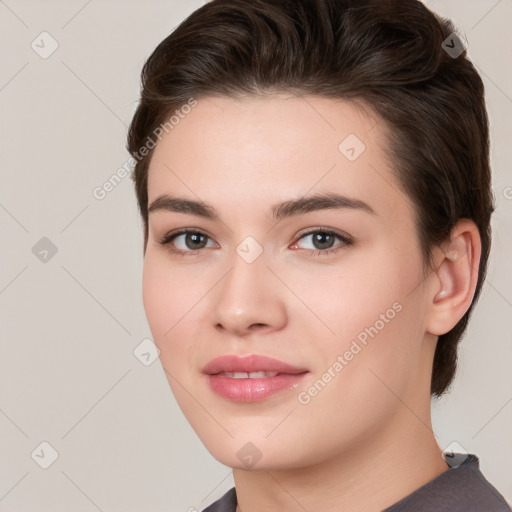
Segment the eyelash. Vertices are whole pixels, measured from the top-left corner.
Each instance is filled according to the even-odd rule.
[[[331,235],[339,239],[342,243],[335,247],[335,248],[322,250],[308,249],[300,249],[306,252],[307,255],[316,256],[324,256],[328,254],[332,254],[337,252],[345,246],[349,246],[353,244],[354,240],[346,235],[342,235],[326,228],[319,227],[302,234],[293,245],[307,236],[318,233]],[[204,249],[199,249],[194,251],[190,250],[186,251],[172,248],[171,243],[174,239],[180,235],[189,233],[202,235],[210,239],[208,235],[200,230],[196,229],[184,228],[166,235],[158,242],[162,245],[165,246],[171,253],[184,256],[193,256],[198,254]]]

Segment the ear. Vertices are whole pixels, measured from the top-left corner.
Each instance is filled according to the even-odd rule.
[[[481,254],[481,241],[479,232],[475,223],[468,219],[461,219],[452,231],[450,240],[446,240],[437,248],[434,258],[434,270],[430,279],[430,292],[428,296],[428,307],[426,331],[434,335],[440,336],[451,330],[464,315],[469,308],[473,299],[478,278],[478,272]]]

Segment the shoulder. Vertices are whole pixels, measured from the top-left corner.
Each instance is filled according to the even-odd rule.
[[[425,485],[421,487],[391,507],[382,512],[429,512],[434,510],[438,512],[512,512],[512,510],[498,490],[484,477],[479,467],[479,458],[470,453],[460,465],[449,469]]]
[[[479,458],[475,455],[469,454],[459,466],[451,468],[382,512],[504,512],[512,512],[512,510],[498,490],[484,477],[479,467]],[[237,504],[236,489],[233,487],[217,501],[202,511],[205,512],[235,512]]]
[[[212,504],[202,511],[204,512],[235,512],[237,503],[235,488],[233,487],[217,501]]]

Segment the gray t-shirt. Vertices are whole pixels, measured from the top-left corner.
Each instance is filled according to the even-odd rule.
[[[417,489],[413,492],[382,512],[512,512],[512,510],[503,497],[485,478],[479,468],[479,458],[470,453],[458,467],[452,467],[426,484]],[[231,488],[222,498],[203,510],[203,512],[235,512],[237,501],[235,488]]]

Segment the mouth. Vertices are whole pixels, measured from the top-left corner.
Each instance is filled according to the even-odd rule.
[[[260,371],[254,372],[221,372],[215,375],[236,379],[248,379],[263,378],[274,377],[280,374],[278,372]]]
[[[254,355],[240,356],[232,354],[222,356],[215,358],[206,364],[202,371],[206,374],[212,375],[221,374],[233,374],[229,377],[236,378],[258,378],[262,375],[253,375],[264,373],[271,377],[271,373],[280,374],[296,374],[306,372],[307,368],[297,367],[276,359],[260,355]]]
[[[213,359],[203,369],[209,386],[216,394],[228,400],[236,402],[255,402],[264,400],[280,392],[295,389],[302,378],[308,373],[308,369],[293,366],[278,360],[264,356],[252,355],[242,357],[235,355],[227,355]]]

